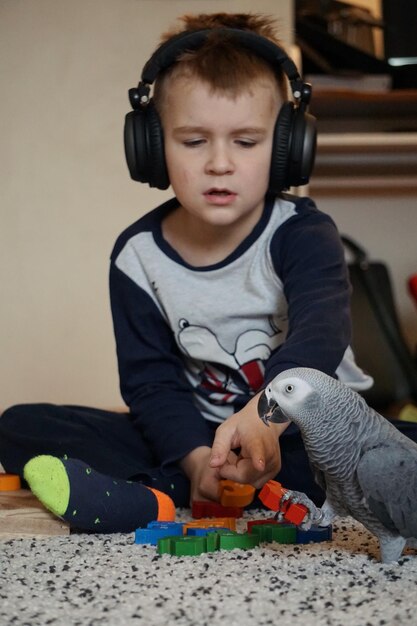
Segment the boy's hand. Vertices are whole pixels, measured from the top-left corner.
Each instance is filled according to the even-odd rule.
[[[211,452],[210,467],[219,471],[219,480],[224,478],[243,483],[249,483],[259,489],[270,479],[275,477],[281,469],[281,458],[279,444],[279,436],[289,424],[271,424],[268,429],[259,418],[257,408],[260,393],[253,397],[242,410],[228,418],[223,424],[218,427]],[[239,456],[230,457],[230,451],[237,448],[241,448]]]
[[[182,468],[190,480],[191,485],[190,500],[190,505],[195,500],[204,500],[219,501],[219,482],[221,479],[219,469],[208,466],[211,455],[211,448],[202,446],[195,449],[182,459],[181,464]],[[235,462],[236,455],[230,453],[228,457],[231,463]]]

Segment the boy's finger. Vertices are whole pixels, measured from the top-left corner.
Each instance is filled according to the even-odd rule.
[[[232,448],[232,442],[235,431],[224,426],[217,429],[211,451],[211,455],[209,461],[209,466],[213,468],[223,466],[226,462],[229,454]]]

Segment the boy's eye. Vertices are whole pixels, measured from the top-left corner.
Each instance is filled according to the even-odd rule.
[[[236,142],[239,145],[244,148],[251,148],[255,146],[256,145],[256,141],[247,139],[237,139]]]
[[[204,139],[191,139],[187,140],[184,140],[183,143],[184,146],[194,148],[192,147],[197,147],[203,144],[204,143]]]

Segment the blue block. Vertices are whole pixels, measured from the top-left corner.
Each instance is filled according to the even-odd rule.
[[[296,539],[297,543],[304,544],[321,542],[328,541],[332,540],[332,526],[330,525],[322,527],[318,526],[313,526],[308,530],[302,530],[298,528],[297,529]]]
[[[183,536],[183,524],[172,522],[150,522],[147,528],[139,528],[135,530],[135,544],[146,544],[157,545],[158,540],[164,537],[176,535]]]

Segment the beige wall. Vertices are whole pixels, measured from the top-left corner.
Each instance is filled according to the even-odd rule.
[[[130,180],[124,160],[122,137],[123,118],[128,109],[127,89],[137,84],[141,68],[153,49],[160,32],[171,25],[175,17],[185,12],[225,10],[279,13],[285,43],[291,42],[292,13],[290,0],[244,0],[11,0],[0,0],[0,75],[2,79],[0,105],[1,142],[0,151],[1,226],[0,233],[0,409],[17,402],[46,401],[111,406],[120,405],[114,344],[107,290],[108,258],[115,239],[121,230],[170,194],[149,189]]]

